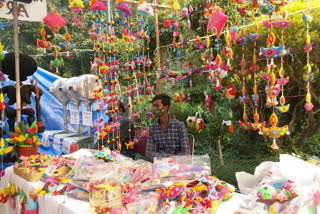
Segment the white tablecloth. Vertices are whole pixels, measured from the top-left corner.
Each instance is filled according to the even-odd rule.
[[[49,196],[45,194],[38,198],[38,202],[39,214],[77,214],[82,213],[80,214],[90,213],[89,203],[71,198],[63,195],[59,196]],[[1,187],[7,184],[11,181],[13,183],[27,194],[34,191],[39,188],[42,188],[44,185],[44,183],[40,181],[36,182],[28,182],[13,172],[13,167],[6,168],[6,173],[0,183]],[[0,214],[16,214],[15,210],[10,207],[10,203],[6,203],[4,206],[0,207]]]

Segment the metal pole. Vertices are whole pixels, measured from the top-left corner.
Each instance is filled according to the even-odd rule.
[[[154,10],[155,20],[155,24],[156,38],[157,56],[157,87],[156,94],[161,94],[161,80],[160,78],[161,72],[160,53],[160,38],[159,40],[160,35],[159,35],[158,18],[159,14],[158,13],[158,6],[155,6]],[[157,1],[155,0],[155,4],[157,4]]]
[[[21,105],[20,86],[20,69],[19,64],[20,66],[19,57],[19,51],[18,24],[18,11],[17,2],[15,1],[13,1],[13,13],[14,23],[13,27],[14,31],[14,40],[15,58],[15,71],[16,89],[16,109],[17,123],[21,121]]]

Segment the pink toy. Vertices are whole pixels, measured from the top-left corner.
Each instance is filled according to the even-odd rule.
[[[64,18],[58,14],[58,13],[55,9],[55,11],[49,13],[43,20],[52,30],[55,33],[57,33],[58,30],[66,24],[66,22]]]
[[[208,28],[208,33],[212,33],[212,34],[216,35],[217,39],[219,37],[222,31],[222,30],[226,23],[228,18],[228,16],[224,14],[220,8],[218,7],[214,7],[212,11],[212,14],[210,14],[209,21],[207,28]]]

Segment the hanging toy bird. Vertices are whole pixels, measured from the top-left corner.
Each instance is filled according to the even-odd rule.
[[[42,30],[41,28],[40,32],[42,39],[40,40],[41,39],[37,39],[37,47],[39,47],[43,48],[43,54],[47,54],[46,49],[49,48],[50,48],[51,44],[49,40],[48,42],[45,38],[46,36],[46,32],[44,28],[42,26]]]
[[[225,95],[228,100],[229,100],[229,105],[231,102],[231,100],[235,99],[236,92],[232,84],[233,83],[228,83],[228,87],[225,91]]]

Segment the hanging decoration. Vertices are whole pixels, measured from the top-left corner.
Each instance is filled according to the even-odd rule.
[[[62,50],[67,52],[67,53],[66,57],[69,58],[70,58],[70,56],[69,52],[74,50],[76,48],[75,45],[74,45],[70,43],[71,37],[69,33],[67,32],[66,31],[65,38],[66,42],[60,45],[60,46]]]
[[[83,22],[82,24],[83,17],[83,13],[82,15],[83,11],[84,5],[82,0],[69,0],[69,8],[70,8],[72,13],[73,13],[72,21],[74,25],[78,23],[78,24],[81,23],[81,27],[83,27]],[[78,18],[76,14],[79,13],[80,13],[80,18]]]
[[[279,102],[280,100],[280,106],[276,106],[276,109],[278,112],[285,113],[289,110],[290,106],[290,104],[285,105],[284,89],[284,85],[286,85],[289,81],[289,77],[284,77],[285,72],[284,71],[284,56],[282,53],[280,61],[281,66],[279,70],[279,74],[280,78],[276,80],[279,85],[280,83],[281,87],[281,96]],[[280,44],[278,45],[284,45],[284,29],[288,27],[292,22],[292,20],[288,21],[287,20],[283,20],[281,21],[277,21],[276,23],[272,23],[274,24],[278,27],[282,29],[281,36]],[[282,15],[282,18],[285,19],[287,15],[287,13],[286,8]]]
[[[248,116],[246,112],[247,107],[246,105],[249,100],[249,98],[247,94],[246,83],[246,78],[249,74],[250,76],[250,70],[246,69],[246,63],[244,55],[245,49],[245,47],[244,49],[247,40],[245,28],[243,27],[242,30],[242,31],[237,40],[237,41],[241,46],[242,44],[242,53],[241,70],[237,70],[236,72],[238,76],[242,79],[242,88],[241,93],[242,91],[242,96],[239,97],[240,101],[240,104],[243,105],[243,118],[244,122],[243,122],[239,120],[238,123],[241,129],[245,130],[249,130],[250,128],[250,124],[248,121]],[[243,26],[244,26],[244,18],[242,18],[242,20]]]
[[[284,64],[283,57],[289,53],[290,49],[286,49],[284,45],[283,36],[280,42],[278,47],[274,46],[276,38],[272,30],[273,29],[272,24],[276,24],[272,20],[273,13],[267,14],[269,16],[268,23],[263,25],[269,28],[269,34],[267,39],[266,48],[260,48],[260,55],[263,55],[267,57],[267,62],[266,71],[268,72],[261,75],[261,78],[268,82],[265,88],[267,98],[266,103],[266,107],[272,107],[273,112],[269,119],[271,127],[267,128],[262,126],[262,133],[273,140],[271,148],[276,150],[279,149],[276,140],[285,134],[289,135],[290,133],[287,125],[282,127],[278,127],[278,118],[275,109],[279,112],[286,112],[290,106],[288,105],[285,106],[285,99],[283,95],[283,86],[287,83],[289,79],[284,77],[284,73],[283,66],[281,66],[279,72],[280,77],[278,80],[274,71],[276,67],[274,63],[274,58],[281,56],[281,64]],[[282,90],[282,94],[280,98],[280,107],[278,104],[277,98]],[[289,24],[287,23],[286,25],[278,24],[281,28]],[[284,13],[283,18],[287,17]],[[282,4],[285,5],[285,2]]]
[[[253,48],[254,52],[253,53],[253,62],[251,67],[249,70],[249,72],[253,74],[254,84],[253,89],[253,93],[251,96],[251,98],[254,103],[254,117],[253,115],[254,122],[250,123],[250,128],[253,130],[260,130],[259,133],[262,134],[261,129],[261,128],[265,126],[265,122],[259,122],[260,117],[258,111],[258,104],[259,98],[257,82],[258,76],[257,78],[257,73],[259,72],[257,64],[257,57],[256,53],[257,45],[257,41],[261,39],[262,36],[258,34],[258,27],[257,16],[256,19],[255,28],[254,26],[255,33],[253,34],[249,33],[248,36],[254,43]]]
[[[209,21],[207,27],[207,32],[208,34],[212,34],[216,36],[216,38],[219,38],[224,27],[228,19],[228,16],[224,14],[220,8],[216,6],[212,8],[210,6],[209,10],[211,13],[209,16]]]
[[[57,33],[60,29],[62,27],[66,24],[66,22],[64,18],[60,15],[58,14],[57,10],[53,10],[55,11],[49,13],[43,20],[52,30],[55,33]]]
[[[0,61],[4,59],[5,55],[3,51],[3,47],[1,41],[0,44]]]
[[[310,83],[313,79],[314,77],[314,73],[312,73],[312,68],[310,62],[310,53],[312,50],[311,40],[309,32],[310,27],[309,26],[312,21],[312,16],[309,15],[311,11],[310,12],[310,8],[309,1],[307,1],[307,13],[303,13],[303,20],[306,24],[307,26],[307,30],[305,40],[306,45],[305,46],[304,50],[307,54],[307,63],[305,67],[305,71],[303,77],[304,81],[307,82],[307,86],[306,87],[307,91],[306,98],[305,108],[307,111],[311,111],[313,109],[313,105],[311,101],[311,97],[310,90],[311,88]]]
[[[42,27],[40,31],[40,32],[42,39],[40,40],[41,39],[37,39],[37,47],[39,47],[43,48],[43,54],[47,54],[46,49],[51,47],[51,45],[50,41],[47,41],[45,37],[46,37],[46,32],[44,28]]]
[[[59,67],[64,66],[64,60],[62,58],[58,58],[59,52],[57,48],[56,47],[54,54],[55,59],[51,61],[50,62],[50,69],[56,68],[56,70],[55,74],[58,75],[60,74],[59,71],[58,67],[59,69]]]

